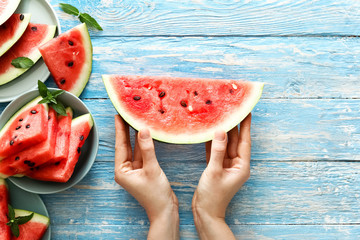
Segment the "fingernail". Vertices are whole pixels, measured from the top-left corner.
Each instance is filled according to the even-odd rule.
[[[146,130],[141,130],[140,133],[140,138],[143,139],[148,139],[150,137],[150,133],[148,129],[144,129]]]
[[[215,136],[214,139],[218,141],[224,141],[226,137],[226,136],[225,132],[220,131],[216,131],[218,132],[215,132]]]

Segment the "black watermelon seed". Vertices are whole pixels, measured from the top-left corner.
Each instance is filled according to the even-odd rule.
[[[234,90],[233,92],[233,89],[229,89],[229,93],[233,94]]]
[[[199,92],[195,91],[193,92],[196,97],[198,94],[198,93]]]
[[[207,104],[209,105],[213,102],[211,100],[207,100],[206,103]]]
[[[20,121],[20,122],[24,120],[22,118],[18,120]]]
[[[36,110],[32,110],[31,112],[32,114],[36,114],[38,112]]]
[[[30,28],[32,29],[30,30],[37,31],[37,27],[35,26],[34,26]]]
[[[68,63],[68,67],[72,67],[74,64],[74,62],[72,61]]]
[[[29,162],[28,165],[30,167],[34,167],[35,166],[35,162]]]
[[[57,162],[53,164],[56,166],[57,166],[61,163],[60,162],[60,161]]]
[[[41,168],[38,166],[34,168],[37,170],[39,170]]]
[[[184,100],[180,102],[181,106],[186,107],[187,107],[187,105],[186,100],[185,102]]]
[[[31,171],[34,171],[34,168],[30,168]]]
[[[21,158],[18,156],[17,156],[15,157],[15,161],[17,161]]]
[[[164,91],[163,91],[159,93],[159,97],[162,98],[166,95]]]
[[[69,40],[68,43],[71,47],[72,46],[75,44],[73,42]]]
[[[132,98],[136,101],[140,100],[142,98],[139,96],[135,96]]]
[[[79,146],[77,149],[78,154],[79,153],[81,152],[81,148]]]
[[[52,119],[51,118],[51,116],[48,116],[48,120]]]
[[[27,124],[26,127],[27,129],[30,128],[30,124]]]
[[[31,161],[26,160],[25,159],[24,164],[28,165],[30,162]]]
[[[84,136],[82,134],[80,137],[80,141],[83,141],[84,140]]]
[[[14,142],[12,139],[10,142],[10,146],[11,146],[15,143]]]
[[[162,109],[157,110],[162,114],[164,114],[166,112]]]
[[[20,14],[20,20],[22,21],[24,19],[24,15],[22,14]]]
[[[17,135],[13,138],[16,139],[18,136]]]
[[[21,126],[19,126],[15,128],[17,129],[15,130],[19,130],[21,127]]]
[[[60,84],[63,84],[61,85],[65,84],[66,80],[65,79],[61,79],[60,82]]]

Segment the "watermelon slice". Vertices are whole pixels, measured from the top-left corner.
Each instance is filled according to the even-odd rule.
[[[9,240],[10,238],[10,228],[6,224],[8,221],[7,215],[8,213],[8,205],[9,195],[7,185],[5,181],[5,180],[0,178],[0,240]]]
[[[15,154],[29,147],[39,143],[43,141],[47,138],[48,114],[48,104],[37,104],[43,98],[38,97],[33,100],[27,104],[15,113],[0,131],[0,160],[10,156],[10,155]]]
[[[58,126],[57,130],[56,139],[55,153],[53,158],[50,162],[57,162],[67,158],[69,151],[70,136],[71,130],[71,124],[73,115],[73,111],[70,107],[66,108],[66,112],[67,116],[58,115]]]
[[[48,115],[48,136],[46,140],[36,145],[26,149],[5,159],[0,162],[0,177],[5,178],[18,174],[21,174],[30,171],[53,158],[54,154],[56,141],[57,123],[56,112],[51,108]]]
[[[60,35],[39,48],[42,56],[58,87],[72,93],[77,96],[80,96],[88,81],[91,73],[92,65],[92,46],[90,37],[87,29],[86,24],[82,24]]]
[[[198,143],[208,141],[212,139],[216,130],[221,129],[225,131],[229,131],[246,117],[256,104],[261,96],[264,83],[229,80],[207,79],[198,79],[167,77],[131,76],[103,75],[103,79],[106,89],[111,100],[117,110],[124,119],[137,130],[145,128],[149,128],[153,138],[162,141],[172,143],[183,144]]]
[[[17,8],[20,2],[20,0],[0,0],[0,25],[1,25],[8,20],[15,11]]]
[[[93,125],[93,120],[91,114],[86,114],[73,119],[71,126],[70,142],[69,147],[69,153],[67,159],[60,161],[48,166],[40,167],[31,172],[25,175],[31,178],[44,181],[63,182],[67,182],[73,174],[75,167],[81,153],[81,149],[90,132]]]
[[[34,63],[38,61],[41,56],[38,47],[53,38],[56,30],[56,26],[51,26],[43,24],[34,24],[30,23],[22,36],[13,47],[8,50],[5,54],[0,57],[0,62],[2,63],[0,66],[0,85],[2,85],[13,80],[29,69],[15,68],[11,63],[11,61],[19,57],[27,57],[31,59]]]
[[[27,27],[30,21],[31,14],[13,14],[4,24],[0,26],[0,57],[17,42],[23,34]]]
[[[17,240],[40,240],[45,233],[50,223],[50,221],[48,217],[35,213],[34,214],[31,220],[25,224],[19,225],[19,237],[12,236],[12,238],[10,239]],[[15,213],[15,217],[22,216],[27,216],[33,213],[33,212],[25,210],[15,209],[14,208]]]

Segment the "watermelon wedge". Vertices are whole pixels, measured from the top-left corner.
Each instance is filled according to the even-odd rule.
[[[15,11],[17,8],[20,2],[20,0],[0,0],[0,25],[1,25],[8,20]]]
[[[19,225],[19,237],[12,236],[12,238],[10,239],[17,240],[40,240],[45,233],[50,223],[50,221],[48,217],[35,213],[34,214],[31,220],[25,224]],[[22,216],[27,216],[31,214],[33,212],[25,210],[15,209],[14,208],[15,213],[15,217]]]
[[[15,44],[20,38],[23,34],[27,27],[30,21],[31,15],[32,14],[13,14],[4,24],[0,26],[0,57]]]
[[[9,195],[7,185],[5,181],[5,180],[0,178],[0,240],[9,240],[11,236],[10,229],[6,224],[8,221],[7,215],[8,213],[8,207]]]
[[[48,135],[46,140],[38,144],[28,148],[23,151],[13,155],[5,159],[0,162],[0,177],[5,178],[15,175],[24,173],[32,170],[48,161],[53,158],[55,150],[56,138],[57,126],[57,122],[56,113],[51,107],[48,116]]]
[[[92,46],[90,37],[87,29],[86,24],[82,24],[60,35],[39,48],[45,62],[54,79],[55,82],[59,88],[72,93],[77,96],[80,96],[90,77],[92,66]]]
[[[43,24],[34,24],[30,23],[22,36],[13,47],[10,48],[5,54],[0,57],[0,62],[2,63],[0,66],[0,85],[2,85],[13,80],[28,70],[29,69],[16,68],[10,63],[15,59],[19,57],[27,57],[31,59],[35,63],[40,59],[41,55],[38,49],[39,46],[47,42],[53,38],[56,30],[56,26],[51,26]]]
[[[19,152],[29,147],[39,143],[47,139],[48,119],[48,104],[37,104],[43,98],[37,97],[19,110],[12,116],[0,131],[0,160],[10,156]]]
[[[35,179],[44,181],[63,182],[67,182],[73,174],[75,167],[76,163],[77,163],[81,153],[81,149],[91,130],[94,123],[91,114],[86,114],[73,119],[71,126],[70,142],[69,147],[69,153],[67,159],[54,163],[50,165],[38,168],[31,172],[25,175],[29,177]]]
[[[132,126],[137,130],[145,128],[149,129],[153,138],[165,142],[180,144],[187,144],[204,142],[212,139],[217,129],[228,131],[241,122],[249,113],[254,107],[261,97],[263,87],[263,83],[230,80],[208,79],[199,79],[168,77],[130,76],[104,75],[103,80],[108,94],[114,106],[121,116]]]
[[[58,115],[58,126],[56,136],[56,143],[54,156],[55,157],[50,161],[54,163],[60,161],[67,158],[69,151],[70,138],[71,128],[71,124],[73,115],[73,111],[70,107],[66,108],[66,112],[67,116]]]

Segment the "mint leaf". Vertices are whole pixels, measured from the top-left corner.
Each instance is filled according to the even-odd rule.
[[[8,204],[8,209],[9,213],[8,216],[9,220],[15,219],[15,214],[14,210],[11,205]]]
[[[63,92],[64,94],[64,90],[57,90],[52,92],[52,96],[55,98],[62,94]]]
[[[47,96],[47,92],[48,92],[47,88],[45,84],[39,80],[38,81],[38,87],[40,95],[44,98]]]
[[[56,103],[58,104],[51,103],[50,106],[59,114],[63,116],[67,116],[66,111],[64,105],[60,102]]]
[[[20,216],[15,218],[15,222],[19,225],[25,224],[26,223],[30,221],[34,215],[34,213],[29,214],[31,215],[24,216]]]
[[[86,23],[89,27],[92,27],[98,30],[103,30],[102,28],[95,19],[88,14],[86,13],[80,13],[80,14],[79,18],[82,23]]]
[[[10,228],[12,233],[15,237],[19,237],[20,234],[18,224],[14,224],[10,225]]]
[[[60,2],[60,7],[64,12],[75,16],[79,16],[80,13],[78,9],[75,7],[69,4],[61,3]]]
[[[25,69],[32,67],[34,64],[34,62],[30,59],[26,57],[19,57],[17,58],[12,60],[11,64],[16,68],[20,68]]]
[[[50,105],[58,114],[65,116],[67,116],[66,111],[64,105],[60,102],[55,99],[60,95],[66,91],[62,90],[56,90],[52,92],[50,92],[47,88],[45,84],[40,81],[38,81],[38,86],[39,92],[43,99],[38,102],[38,104],[42,104],[46,103]]]
[[[25,216],[19,216],[15,218],[15,212],[11,205],[8,205],[8,211],[9,209],[8,217],[9,221],[5,224],[9,226],[10,226],[11,231],[12,233],[15,237],[19,237],[20,234],[18,225],[21,225],[26,223],[31,220],[34,214],[34,213],[29,214],[31,215]]]

